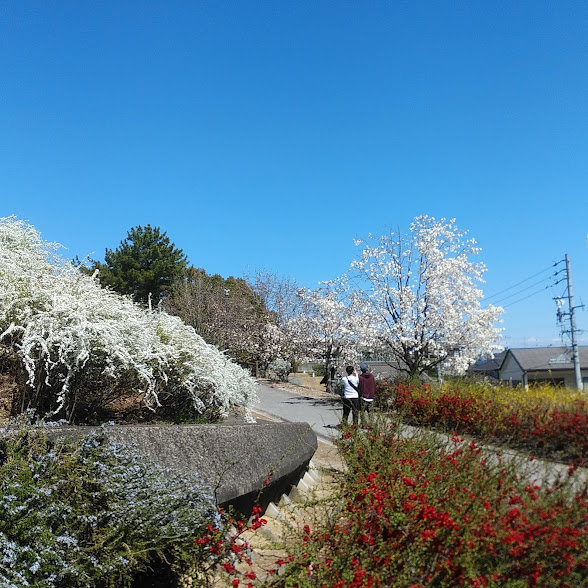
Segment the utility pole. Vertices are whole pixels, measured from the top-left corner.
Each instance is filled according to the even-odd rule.
[[[226,288],[224,289],[225,303],[225,341],[224,346],[226,352],[228,349],[228,302],[230,294],[230,289]]]
[[[576,385],[577,390],[583,390],[583,384],[580,365],[578,347],[576,336],[576,327],[573,300],[572,283],[569,258],[568,254],[566,252],[565,257],[567,284],[568,296],[568,304],[570,320],[571,336],[572,352]]]

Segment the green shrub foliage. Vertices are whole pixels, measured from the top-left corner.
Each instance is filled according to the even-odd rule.
[[[269,365],[269,369],[271,373],[275,374],[276,378],[282,381],[287,381],[291,368],[291,364],[286,360],[282,358],[277,358]]]
[[[177,475],[145,461],[132,448],[105,442],[103,434],[93,434],[76,441],[52,441],[43,426],[16,426],[0,438],[0,585],[5,588],[38,587],[129,587],[134,575],[150,565],[164,562],[178,573],[193,563],[194,538],[203,535],[220,523],[211,490],[200,479]]]

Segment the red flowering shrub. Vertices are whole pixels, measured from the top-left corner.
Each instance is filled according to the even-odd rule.
[[[408,437],[393,426],[365,429],[350,428],[339,442],[339,449],[348,466],[341,488],[341,511],[332,520],[305,527],[299,546],[281,567],[281,574],[267,584],[282,587],[448,587],[461,586],[572,587],[588,585],[588,493],[586,489],[573,491],[570,481],[561,480],[552,488],[541,488],[532,481],[519,479],[516,473],[520,464],[493,459],[491,464],[476,445],[454,437],[449,445],[431,434],[421,433]]]
[[[189,586],[206,586],[215,584],[212,579],[220,576],[232,586],[240,586],[252,588],[257,573],[252,569],[252,546],[242,538],[247,531],[254,531],[266,524],[266,520],[261,517],[261,508],[254,506],[252,516],[246,525],[242,520],[232,518],[221,510],[221,523],[214,526],[209,524],[206,532],[194,541],[194,546],[190,554],[191,566],[184,566],[184,572],[181,576],[182,585]],[[184,562],[189,559],[184,555]]]
[[[575,452],[574,457],[584,460],[588,453],[588,415],[585,402],[577,402],[571,408],[566,410],[555,406],[544,419],[536,418],[531,434],[536,441],[536,446],[541,447],[547,445],[554,451],[563,452],[569,455],[571,447]]]
[[[465,385],[449,384],[442,386],[432,386],[427,384],[398,382],[394,383],[378,382],[378,392],[382,397],[380,404],[401,414],[404,421],[409,424],[439,428],[446,431],[453,431],[499,442],[521,449],[528,450],[545,457],[553,457],[565,462],[582,463],[588,455],[588,407],[584,399],[558,405],[549,398],[534,400],[532,404],[505,403],[500,397],[504,389],[497,388],[491,389],[478,384]]]

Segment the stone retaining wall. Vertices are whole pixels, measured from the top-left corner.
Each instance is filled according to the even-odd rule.
[[[300,480],[317,448],[317,436],[307,423],[258,423],[233,425],[218,424],[202,425],[116,425],[104,427],[107,439],[135,446],[148,459],[181,473],[197,473],[213,488],[219,506],[233,505],[242,514],[248,515],[256,502],[264,509],[267,504],[287,491]],[[92,427],[62,427],[50,433],[56,436],[77,436],[89,433]]]

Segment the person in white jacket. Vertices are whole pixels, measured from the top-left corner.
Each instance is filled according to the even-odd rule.
[[[359,378],[355,369],[353,366],[346,366],[347,377],[342,378],[343,388],[343,396],[342,400],[343,404],[343,415],[342,419],[344,425],[348,423],[348,418],[351,411],[352,416],[352,421],[354,425],[358,425],[358,420],[360,407],[359,388]]]

